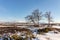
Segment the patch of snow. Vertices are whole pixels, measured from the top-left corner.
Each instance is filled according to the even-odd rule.
[[[37,34],[36,38],[37,36],[39,40],[60,40],[60,33],[56,34],[52,31],[52,32],[45,33],[45,35]]]
[[[52,28],[56,28],[60,29],[60,26],[52,26]]]

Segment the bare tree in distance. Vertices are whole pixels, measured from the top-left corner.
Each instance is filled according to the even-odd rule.
[[[32,15],[29,15],[25,17],[26,21],[31,23],[32,21],[35,25],[35,23],[33,19]]]
[[[39,24],[39,22],[42,18],[42,12],[39,12],[38,8],[36,11],[35,9],[32,13],[35,23]]]
[[[48,23],[48,27],[50,27],[50,23],[54,21],[51,19],[53,19],[51,15],[51,12],[50,11],[45,13],[45,18],[47,19]]]
[[[42,12],[38,12],[40,11],[37,9],[33,11],[31,15],[26,16],[25,19],[30,22],[33,22],[35,24],[33,25],[38,25],[39,27],[39,22],[42,18]]]

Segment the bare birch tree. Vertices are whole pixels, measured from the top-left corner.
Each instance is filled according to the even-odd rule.
[[[39,21],[40,21],[42,16],[42,12],[38,12],[40,11],[37,9],[33,11],[32,14],[33,15],[29,15],[25,17],[27,21],[35,23],[33,24],[35,25],[39,25]]]
[[[51,12],[46,12],[45,16],[48,22],[48,27],[50,27],[50,23],[53,22],[51,14]]]

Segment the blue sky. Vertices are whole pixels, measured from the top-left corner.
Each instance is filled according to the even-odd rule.
[[[60,0],[0,0],[0,20],[7,21],[21,20],[24,20],[24,17],[28,15],[30,15],[33,10],[38,9],[44,13],[47,11],[51,11],[51,15],[52,15],[55,21],[56,22],[60,22]]]

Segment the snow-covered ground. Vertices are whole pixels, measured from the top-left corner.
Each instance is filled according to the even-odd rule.
[[[31,39],[34,40],[60,40],[60,32],[56,31],[58,30],[50,31],[47,33],[41,34],[37,34],[37,30],[41,28],[34,27],[36,28],[33,27],[29,27],[31,28],[27,28],[33,31],[33,35],[36,37]],[[60,28],[60,26],[54,26],[51,28]],[[17,35],[20,35],[24,33],[17,32]],[[25,38],[25,33],[24,36],[21,37]]]
[[[38,34],[35,32],[33,33],[36,37],[37,38],[40,40],[60,40],[60,32],[59,32],[56,30],[53,31],[48,31],[50,32],[42,34]],[[60,26],[52,26],[52,28],[56,28],[60,29]],[[30,29],[35,30],[39,29],[41,28],[32,28]],[[56,33],[54,33],[54,31],[58,32]],[[35,38],[35,40],[36,40],[36,39]]]
[[[45,35],[39,34],[37,34],[36,38],[37,36],[39,40],[60,40],[60,33],[55,33],[52,31],[50,32],[43,34]]]
[[[60,26],[52,26],[52,28],[56,28],[60,29]]]

